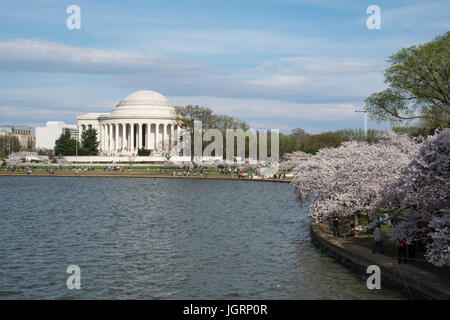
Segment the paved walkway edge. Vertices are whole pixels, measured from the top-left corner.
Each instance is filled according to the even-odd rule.
[[[312,223],[310,231],[312,242],[327,254],[335,258],[338,262],[347,267],[360,274],[365,278],[369,276],[366,272],[368,265],[376,265],[380,266],[381,272],[381,285],[397,289],[403,291],[412,299],[450,300],[450,288],[440,281],[440,279],[434,274],[410,265],[402,266],[404,270],[402,274],[398,271],[398,267],[393,259],[388,257],[377,254],[372,256],[371,250],[355,244],[350,241],[334,237],[325,231],[321,229],[320,225]]]

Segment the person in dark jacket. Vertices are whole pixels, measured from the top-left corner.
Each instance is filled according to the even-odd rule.
[[[406,240],[405,238],[399,239],[401,238],[397,238],[396,245],[397,245],[398,257],[398,263],[401,264],[402,262],[402,256],[403,258],[403,262],[406,263]]]
[[[372,251],[374,255],[378,246],[380,247],[380,252],[382,255],[383,251],[383,234],[382,232],[380,223],[378,223],[375,228],[373,233],[374,235],[374,239],[373,249]]]
[[[340,218],[337,216],[336,216],[332,219],[333,227],[333,235],[336,236],[340,236]]]
[[[410,240],[407,241],[408,254],[408,258],[411,260],[415,259],[416,244],[417,244],[416,240],[414,239]]]

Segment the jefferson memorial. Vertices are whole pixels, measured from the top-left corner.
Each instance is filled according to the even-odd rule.
[[[175,108],[166,97],[154,91],[144,90],[137,91],[129,95],[114,108],[111,113],[89,113],[77,117],[79,134],[80,139],[83,132],[91,128],[97,129],[100,155],[105,156],[136,156],[139,149],[149,150],[152,156],[160,156],[162,150],[169,150],[175,143],[181,135],[181,130],[177,126],[175,120]]]

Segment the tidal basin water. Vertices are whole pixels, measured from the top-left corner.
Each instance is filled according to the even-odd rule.
[[[292,185],[280,183],[179,179],[15,177],[0,177],[0,299],[280,299],[399,299],[405,296],[390,290],[368,290],[362,276],[354,274],[314,247],[310,241],[308,217],[295,201]],[[71,264],[81,268],[81,289],[69,290],[66,285],[67,277],[66,269]]]

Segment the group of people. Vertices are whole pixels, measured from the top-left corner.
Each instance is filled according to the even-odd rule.
[[[332,218],[333,230],[333,235],[336,236],[340,236],[340,226],[341,218],[340,220],[339,216],[335,216]],[[358,235],[356,228],[354,223],[351,223],[349,232],[344,235],[345,238],[352,237],[357,237]]]
[[[268,175],[270,174],[255,173],[241,169],[235,168],[234,169],[230,168],[220,168],[216,171],[221,174],[228,175],[237,176],[237,178],[244,179],[255,179],[256,176],[259,179],[272,179],[277,180],[286,179],[286,172],[287,171],[283,170],[283,173],[272,174]]]
[[[73,167],[72,168],[73,171],[77,170],[88,171],[95,171],[95,168],[93,167],[83,167],[79,168]]]
[[[237,178],[242,179],[253,179],[255,175],[254,173],[248,172],[247,172],[242,169],[234,168],[233,170],[230,166],[230,168],[221,168],[217,169],[217,172],[221,174],[227,175],[231,175],[232,177],[237,176]]]
[[[18,168],[16,165],[8,165],[7,167],[6,165],[5,171],[8,170],[13,172],[20,171],[24,171],[28,174],[31,174],[33,169],[33,167],[31,166],[25,166],[27,167],[22,166]]]
[[[400,239],[399,237],[396,241],[397,248],[398,252],[398,263],[401,264],[402,262],[401,263],[402,257],[404,263],[407,263],[406,252],[407,250],[408,252],[408,259],[413,260],[411,259],[415,259],[415,255],[416,247],[417,242],[415,240],[409,241],[408,241],[404,238]]]
[[[217,173],[218,172],[222,174],[228,175],[232,175],[233,173],[233,171],[231,167],[229,168],[221,168],[217,169]],[[237,169],[234,169],[234,172],[237,173]]]
[[[120,171],[125,172],[127,169],[127,171],[131,171],[131,167],[125,168],[127,167],[113,166],[105,166],[103,169],[103,171]],[[92,168],[91,168],[93,172],[96,169]]]
[[[174,170],[172,174],[172,176],[202,176],[206,177],[208,176],[208,172],[206,168],[199,168],[195,169],[191,167],[187,168],[186,168],[182,171],[178,171]],[[159,169],[160,174],[162,174],[162,169]]]
[[[415,259],[417,242],[416,240],[408,240],[405,238],[397,238],[395,243],[397,250],[397,256],[399,264],[403,263],[407,263],[407,259],[411,260]],[[383,224],[387,224],[389,219],[385,216],[379,218],[373,232],[374,240],[372,249],[372,253],[375,254],[378,248],[380,253],[383,254],[383,240],[384,236],[380,226]],[[337,216],[332,217],[333,235],[336,236],[340,236],[340,225],[341,219]],[[353,222],[351,224],[349,232],[344,235],[345,238],[358,236],[357,230]],[[408,258],[405,256],[408,250]]]
[[[255,176],[253,173],[243,172],[239,172],[238,177],[240,179],[254,179],[254,175]]]
[[[270,177],[274,180],[279,180],[283,179],[281,178],[286,179],[286,173],[284,172],[283,174],[279,173],[277,174],[273,174],[272,176],[268,176],[270,179]],[[264,174],[262,178],[263,178],[264,180],[265,176]]]
[[[17,170],[17,166],[15,165],[7,165],[5,169],[5,171],[8,170],[14,172]]]
[[[397,250],[397,255],[398,263],[401,264],[402,262],[406,264],[407,263],[407,259],[411,260],[415,259],[417,242],[415,239],[411,240],[407,240],[406,238],[396,238],[395,243]],[[380,249],[380,253],[383,254],[383,233],[381,229],[381,223],[378,223],[374,230],[374,243],[372,253],[375,254],[378,246]],[[406,255],[407,250],[408,252],[408,259]]]
[[[23,165],[18,167],[17,165],[8,165],[6,166],[5,167],[5,171],[9,171],[16,172],[16,171],[21,172],[25,171],[27,174],[31,174],[33,169],[34,168],[30,165],[24,166]]]

